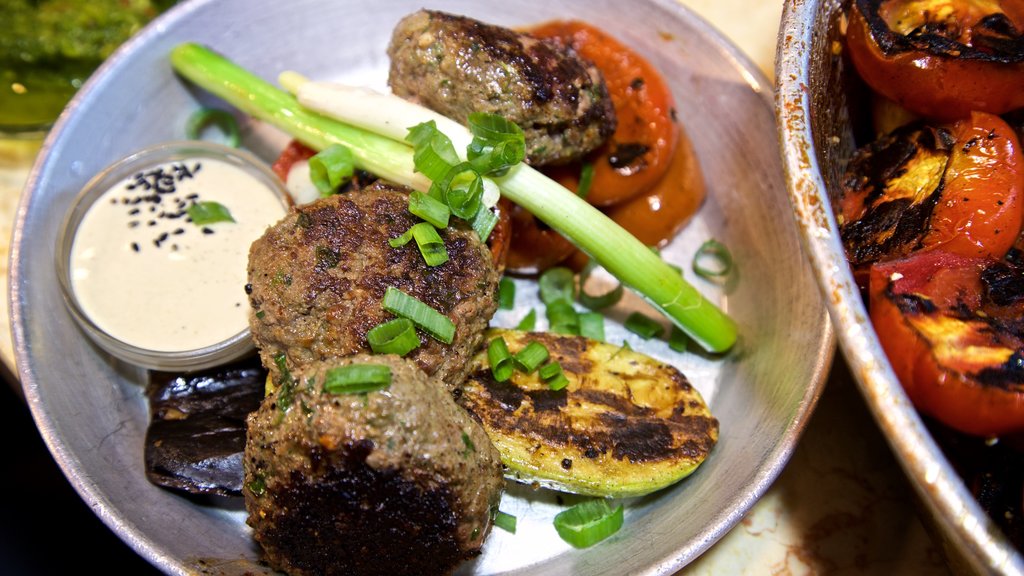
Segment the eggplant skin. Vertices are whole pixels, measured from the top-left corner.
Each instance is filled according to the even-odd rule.
[[[604,497],[640,496],[666,487],[691,474],[709,454],[718,440],[719,425],[701,396],[679,370],[640,353],[583,337],[490,328],[485,336],[486,342],[502,337],[513,355],[533,340],[547,347],[551,360],[559,362],[570,384],[555,392],[534,373],[515,372],[506,382],[495,381],[485,350],[473,357],[469,376],[457,396],[457,402],[482,424],[505,464],[507,478],[565,492]]]

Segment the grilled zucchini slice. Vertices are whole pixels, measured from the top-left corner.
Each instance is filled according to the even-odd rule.
[[[672,484],[692,473],[714,447],[718,437],[718,424],[700,395],[677,369],[634,351],[581,337],[490,328],[485,342],[503,337],[513,355],[533,340],[546,346],[551,360],[559,362],[570,384],[555,392],[537,375],[515,371],[510,379],[498,383],[492,375],[486,349],[472,358],[470,374],[458,396],[458,402],[481,422],[501,456],[508,478],[566,492],[605,497],[623,497],[647,494]]]

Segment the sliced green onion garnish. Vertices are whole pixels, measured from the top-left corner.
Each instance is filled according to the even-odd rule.
[[[617,286],[604,294],[596,295],[588,294],[585,289],[586,282],[597,265],[591,258],[580,273],[579,281],[580,285],[579,296],[580,303],[593,310],[603,309],[612,306],[620,301],[624,293],[624,288],[620,282]]]
[[[512,360],[517,370],[528,374],[533,372],[543,363],[548,359],[549,353],[546,347],[542,344],[535,341],[531,341],[522,349],[512,356]]]
[[[668,344],[670,349],[677,352],[685,352],[688,348],[689,339],[683,331],[677,327],[673,325],[669,337]]]
[[[450,211],[447,205],[440,201],[430,196],[418,191],[412,191],[409,196],[409,212],[423,219],[438,228],[447,228],[450,215]]]
[[[483,191],[483,184],[480,176],[469,163],[465,162],[455,165],[441,179],[433,180],[430,191],[430,195],[444,200],[453,214],[468,221],[476,216],[482,204],[481,199]]]
[[[448,261],[448,255],[443,241],[434,226],[428,222],[421,222],[412,226],[406,233],[396,238],[389,239],[389,244],[393,247],[401,247],[408,243],[411,239],[415,239],[416,243],[425,262],[430,266],[437,266]]]
[[[480,208],[476,215],[472,221],[472,227],[482,241],[486,243],[490,235],[499,220],[498,215],[492,210],[485,205],[481,203]]]
[[[580,333],[578,313],[570,302],[560,299],[547,305],[545,312],[549,325],[549,331],[554,333],[561,334],[577,335]]]
[[[378,364],[352,364],[333,368],[327,371],[325,377],[324,390],[329,393],[336,394],[353,394],[371,392],[386,388],[390,385],[392,376],[390,367]]]
[[[513,362],[513,358],[504,339],[499,337],[491,341],[488,346],[488,358],[492,373],[496,381],[503,382],[507,380],[512,374],[515,367]]]
[[[576,192],[578,196],[585,199],[589,193],[595,170],[593,163],[585,163],[582,167]]]
[[[568,302],[574,301],[575,297],[575,276],[571,269],[563,267],[552,267],[542,273],[538,280],[541,301],[548,305],[556,301],[561,300]]]
[[[578,314],[579,335],[593,340],[604,341],[605,337],[604,318],[603,314],[596,312],[587,312]]]
[[[229,210],[223,205],[214,201],[202,201],[193,204],[187,208],[187,213],[193,224],[200,226],[221,222],[235,222]]]
[[[522,129],[514,123],[501,116],[485,113],[471,113],[468,117],[468,126],[474,138],[467,149],[467,156],[480,173],[494,176],[503,175],[511,167],[521,162],[525,156],[525,139]]]
[[[339,144],[333,144],[311,157],[308,162],[311,180],[323,197],[336,192],[340,186],[352,178],[355,166],[353,153],[346,147]]]
[[[517,330],[530,332],[536,329],[536,318],[537,317],[536,310],[531,308],[527,314],[521,319],[516,328]]]
[[[507,277],[502,277],[499,282],[498,303],[499,309],[510,310],[514,308],[515,296],[515,291],[516,287],[514,281]]]
[[[731,253],[725,245],[714,239],[709,239],[702,244],[695,254],[693,262],[693,269],[696,274],[708,280],[721,281],[731,272],[733,265]]]
[[[620,529],[624,521],[624,510],[622,504],[613,510],[606,500],[597,499],[582,502],[556,515],[554,519],[554,526],[561,538],[573,546],[579,548],[588,547],[612,535]]]
[[[556,391],[565,388],[569,382],[558,362],[551,362],[540,367],[538,374],[542,380],[546,382],[551,390]]]
[[[200,108],[189,117],[186,124],[186,137],[191,140],[199,140],[207,127],[214,125],[223,133],[226,144],[237,148],[240,144],[240,131],[236,118],[227,111],[209,108]]]
[[[628,330],[640,336],[645,339],[653,338],[661,335],[665,328],[657,321],[639,312],[633,312],[627,318],[624,327]]]
[[[447,317],[416,298],[394,287],[388,287],[381,305],[386,310],[402,317],[408,318],[415,324],[442,342],[449,344],[454,340],[455,324]]]
[[[422,344],[411,321],[405,318],[397,318],[378,325],[367,333],[367,339],[373,351],[379,354],[396,354],[402,357]]]
[[[498,510],[493,521],[495,526],[515,535],[517,523],[517,517]]]
[[[433,181],[443,178],[452,166],[461,163],[450,138],[437,129],[435,121],[431,120],[410,128],[405,140],[412,144],[414,152],[413,159],[415,169]]]

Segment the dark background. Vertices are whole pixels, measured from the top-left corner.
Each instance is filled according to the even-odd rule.
[[[161,573],[120,540],[89,508],[79,497],[52,458],[35,426],[28,408],[7,377],[0,384],[0,429],[8,454],[4,470],[0,475],[0,491],[5,501],[0,518],[0,573],[9,576],[64,574],[89,572],[91,568],[109,574],[155,575]]]

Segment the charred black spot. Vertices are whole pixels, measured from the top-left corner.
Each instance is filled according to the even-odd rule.
[[[915,294],[894,294],[889,291],[888,296],[903,314],[912,315],[922,315],[933,314],[939,310],[931,299]]]
[[[608,162],[613,169],[623,169],[633,167],[642,160],[643,156],[649,151],[649,147],[640,143],[620,143],[615,145],[614,149],[608,157]]]
[[[645,420],[635,420],[627,426],[611,424],[612,456],[618,460],[627,459],[633,463],[663,459],[671,455],[673,448],[673,440],[671,431],[664,422]]]
[[[527,392],[535,412],[559,412],[567,406],[567,389],[556,390],[542,389]]]
[[[997,262],[985,268],[981,274],[982,283],[987,297],[995,304],[999,306],[1008,306],[1018,302],[1024,301],[1024,276],[1021,269],[1004,262]]]
[[[1008,360],[998,367],[987,368],[979,372],[976,376],[977,380],[984,386],[998,388],[1003,390],[1020,392],[1024,391],[1024,356],[1021,349],[1012,354]]]
[[[456,539],[457,519],[451,503],[452,496],[446,487],[428,488],[404,479],[397,469],[377,470],[367,464],[366,459],[370,452],[364,444],[349,445],[313,479],[295,470],[286,483],[268,491],[265,497],[273,498],[270,515],[261,520],[250,520],[271,564],[284,570],[329,575],[415,575],[448,573],[464,558],[479,551],[462,552]]]
[[[506,412],[515,412],[522,404],[526,396],[523,390],[509,381],[501,382],[496,381],[490,371],[481,371],[474,374],[474,378],[478,380],[484,387],[491,398]]]

